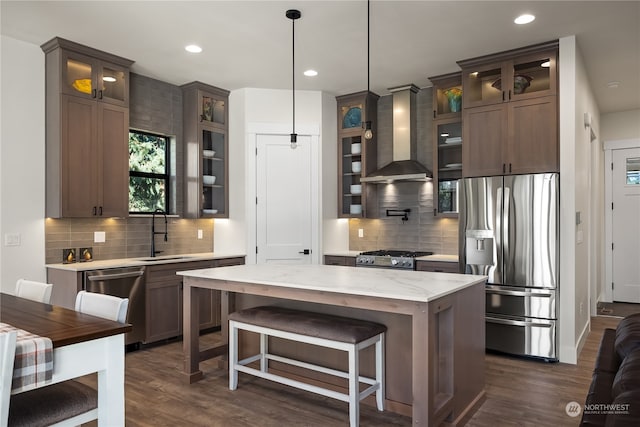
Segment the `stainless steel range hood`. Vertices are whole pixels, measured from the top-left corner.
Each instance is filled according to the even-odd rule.
[[[416,102],[415,96],[419,89],[416,85],[412,84],[389,89],[392,93],[393,99],[393,161],[365,177],[361,179],[361,182],[381,184],[397,181],[426,181],[432,178],[432,172],[416,160],[417,155]]]

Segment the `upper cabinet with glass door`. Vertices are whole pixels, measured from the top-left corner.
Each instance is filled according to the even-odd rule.
[[[482,106],[551,95],[555,95],[557,90],[557,74],[556,69],[558,42],[554,41],[528,47],[457,62],[463,70],[462,76],[464,92],[463,101],[466,108]]]
[[[338,136],[338,217],[372,218],[377,216],[377,190],[374,184],[369,185],[361,182],[361,178],[365,177],[377,169],[377,103],[379,96],[371,92],[365,91],[336,97],[337,104]],[[367,121],[371,126],[371,138],[367,139],[365,129]]]
[[[129,106],[129,68],[132,62],[111,54],[86,47],[61,38],[54,38],[42,47],[47,52],[59,47],[60,49],[55,54],[61,55],[61,60],[56,62],[62,67],[58,71],[60,78],[59,82],[47,82],[47,84],[59,84],[61,93],[82,97],[125,107]]]
[[[181,87],[183,92],[183,119],[185,170],[185,180],[184,213],[187,218],[229,218],[228,202],[229,198],[228,143],[228,101],[229,91],[199,82],[192,82]]]

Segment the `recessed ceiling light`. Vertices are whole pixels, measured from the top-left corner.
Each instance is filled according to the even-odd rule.
[[[619,81],[612,81],[607,83],[607,87],[612,88],[610,89],[615,89],[619,87],[620,83]]]
[[[318,72],[314,70],[310,69],[303,72],[304,75],[309,77],[313,77],[318,75]]]
[[[530,14],[524,14],[515,18],[514,23],[521,25],[523,24],[527,24],[535,20],[535,16]]]
[[[198,53],[202,52],[202,48],[196,45],[187,45],[185,48],[186,51],[192,53]]]
[[[115,82],[116,80],[116,78],[111,76],[104,76],[103,79],[103,81],[108,82]]]
[[[550,66],[550,61],[546,61],[542,63],[541,62],[541,67],[549,68]]]

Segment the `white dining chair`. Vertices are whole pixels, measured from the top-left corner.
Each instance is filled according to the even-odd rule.
[[[53,285],[51,284],[40,282],[23,279],[20,279],[16,282],[15,295],[19,297],[48,304],[50,303],[51,296]]]
[[[69,380],[64,382],[22,393],[17,394],[11,397],[11,410],[9,418],[11,424],[22,425],[52,425],[57,427],[76,426],[89,421],[98,419],[98,398],[96,390],[75,380]],[[81,291],[77,293],[75,309],[80,312],[124,323],[126,319],[128,304],[128,299],[103,294]],[[54,419],[61,411],[65,414]]]
[[[16,337],[17,333],[14,331],[0,334],[0,426],[7,426],[9,411],[9,406],[13,373],[16,343]]]
[[[83,313],[92,315],[123,323],[125,323],[126,319],[129,300],[126,298],[120,298],[115,296],[85,291],[79,291],[76,298],[75,310]]]

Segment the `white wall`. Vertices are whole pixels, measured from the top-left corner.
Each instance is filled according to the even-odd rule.
[[[247,263],[255,262],[255,232],[255,156],[253,152],[255,145],[255,128],[286,129],[286,133],[290,133],[292,114],[291,90],[280,90],[245,88],[230,93],[229,109],[230,133],[229,137],[230,173],[230,218],[226,220],[215,220],[215,251],[228,252],[247,252]],[[317,185],[322,198],[319,204],[319,216],[329,215],[336,216],[337,208],[334,201],[333,208],[324,206],[324,198],[330,205],[335,198],[337,173],[335,164],[336,148],[335,99],[318,91],[296,91],[296,131],[301,134],[303,129],[313,129],[320,134],[319,142],[322,154],[317,158],[317,166],[321,172]],[[337,227],[338,219],[325,221],[321,219],[318,232],[322,237],[327,229],[331,235]],[[348,242],[348,227],[342,227],[343,239]]]
[[[3,247],[0,253],[0,282],[2,292],[13,293],[16,280],[21,277],[42,281],[46,279],[45,264],[45,242],[44,223],[45,201],[45,71],[44,52],[37,46],[1,35],[1,63],[0,158],[0,234]],[[20,233],[21,246],[4,246],[4,236],[9,233]]]
[[[600,139],[603,141],[622,140],[629,139],[640,139],[640,109],[606,114],[602,115],[600,119],[601,127],[601,132]]]
[[[603,200],[603,176],[601,143],[597,136],[599,127],[599,111],[589,84],[583,60],[574,36],[560,39],[559,67],[560,73],[560,229],[560,284],[559,357],[561,362],[576,363],[578,355],[589,331],[590,319],[590,293],[596,293],[604,278],[602,266],[604,262],[602,248],[604,221],[602,206]],[[592,118],[591,127],[585,126],[584,119],[585,112]],[[577,212],[581,217],[578,225]],[[592,130],[596,138],[592,139]]]

